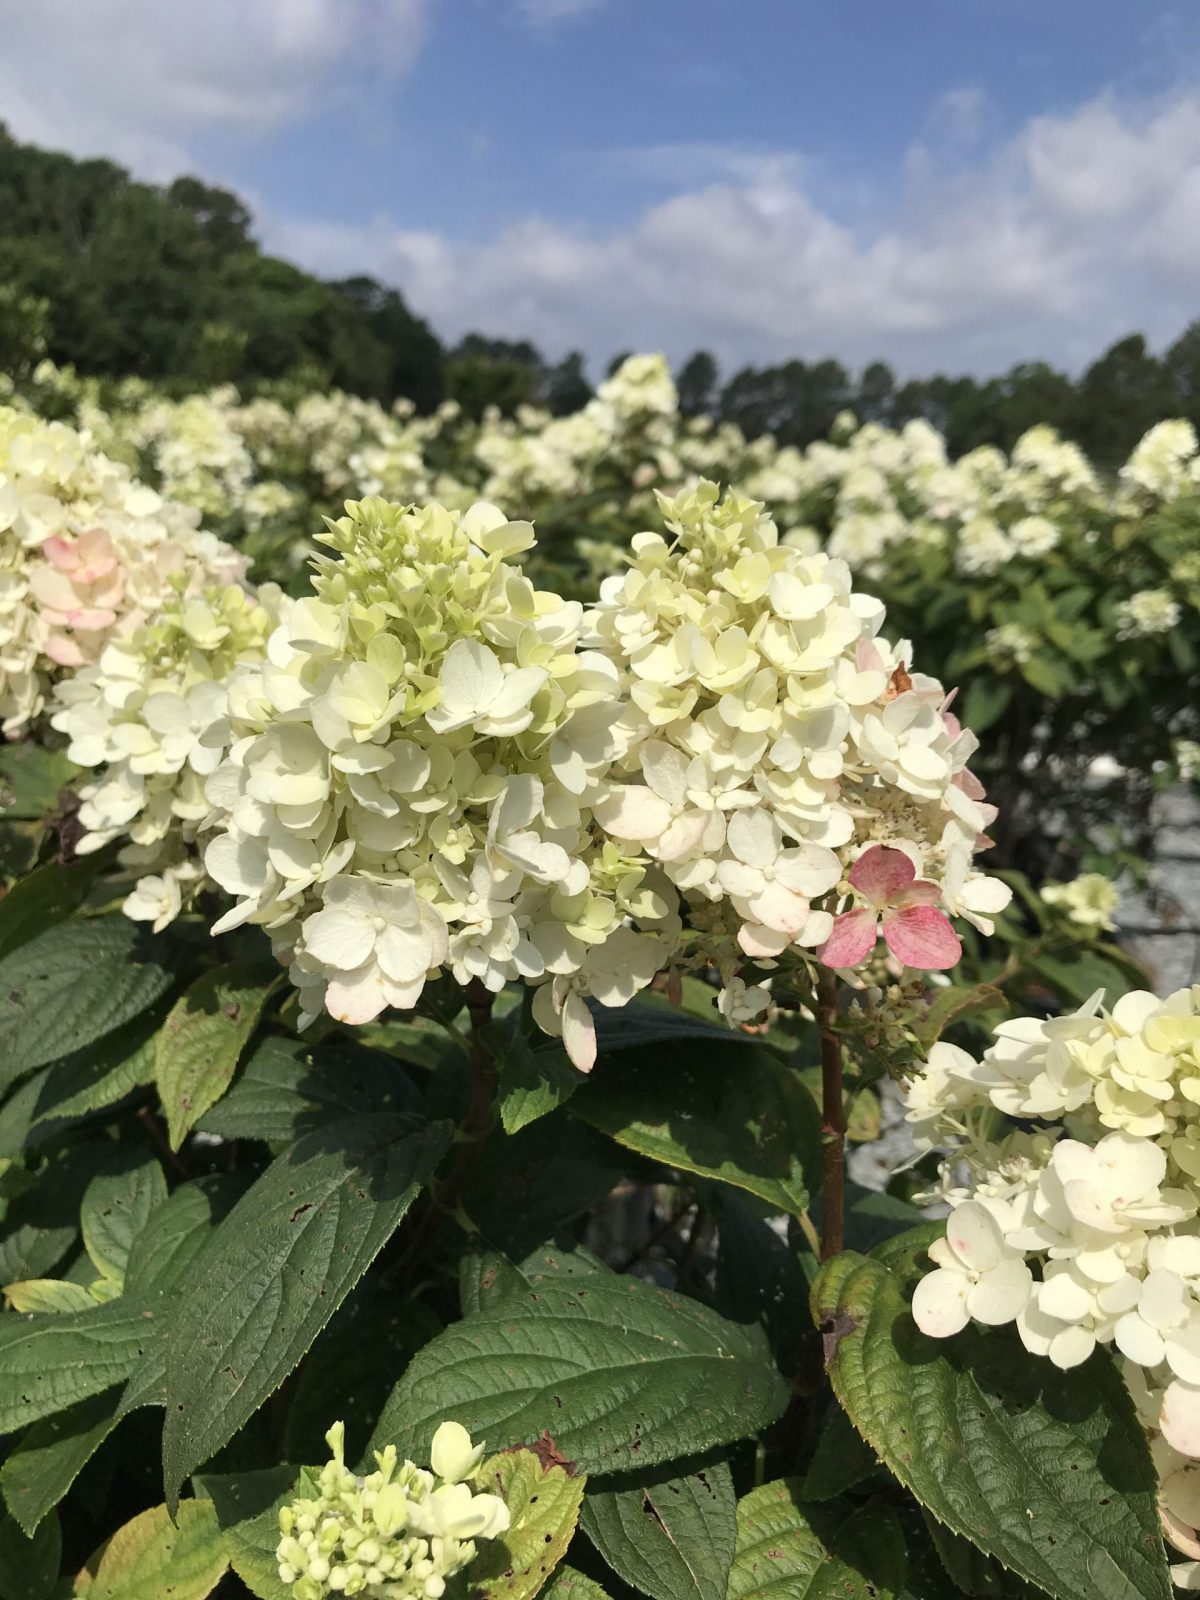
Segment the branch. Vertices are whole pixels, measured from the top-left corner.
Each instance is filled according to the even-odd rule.
[[[842,1044],[835,1028],[837,1013],[837,986],[834,972],[824,968],[818,977],[816,1015],[820,1038],[822,1081],[822,1124],[823,1154],[822,1215],[823,1221],[821,1259],[828,1260],[844,1249],[846,1158],[845,1151],[846,1117],[843,1087]]]

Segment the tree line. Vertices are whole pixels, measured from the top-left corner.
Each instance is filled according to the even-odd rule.
[[[325,281],[261,250],[253,238],[251,212],[236,194],[185,175],[165,187],[139,182],[108,159],[80,160],[16,141],[0,123],[0,369],[18,372],[43,355],[92,376],[144,376],[182,391],[225,380],[245,386],[285,379],[317,388],[338,387],[385,403],[404,395],[424,411],[451,397],[476,417],[491,404],[510,414],[523,403],[538,404],[561,416],[579,408],[593,392],[579,351],[550,363],[532,343],[471,334],[449,347],[409,307],[400,292],[365,274]],[[944,375],[902,380],[882,361],[853,374],[836,358],[745,367],[723,378],[713,354],[698,350],[676,373],[682,410],[738,424],[749,437],[771,431],[780,442],[802,446],[826,435],[840,411],[893,426],[923,417],[944,433],[953,454],[990,443],[1007,449],[1025,429],[1040,421],[1053,424],[1101,463],[1118,463],[1147,428],[1167,416],[1187,416],[1200,427],[1200,325],[1197,320],[1161,355],[1138,333],[1122,338],[1075,378],[1042,361],[1025,362],[994,378]]]

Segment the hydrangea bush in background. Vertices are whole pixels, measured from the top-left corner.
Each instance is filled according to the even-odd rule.
[[[106,391],[43,367],[21,389],[61,418],[0,410],[0,658],[6,725],[0,816],[0,1594],[458,1600],[740,1600],[775,1592],[1167,1600],[1170,1546],[1200,1561],[1199,994],[1157,999],[1110,935],[1118,892],[1102,861],[1132,861],[1134,833],[1097,839],[1081,774],[1104,754],[1124,795],[1194,774],[1194,438],[1158,428],[1112,482],[1046,431],[951,464],[932,431],[843,427],[804,454],[682,418],[663,363],[634,357],[572,418],[391,414],[344,396],[164,396],[137,382]],[[901,1079],[919,1159],[878,1195],[848,1181],[846,1144],[874,1135],[884,1077]],[[1043,805],[1033,861],[1003,803]],[[930,1224],[910,1200],[933,1192],[951,1214]]]

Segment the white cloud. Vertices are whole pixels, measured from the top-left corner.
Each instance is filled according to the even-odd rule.
[[[880,192],[865,224],[848,225],[813,199],[805,163],[786,153],[698,144],[615,154],[671,191],[625,227],[602,233],[536,217],[519,220],[488,239],[464,243],[379,220],[357,229],[279,222],[269,229],[273,245],[322,270],[372,270],[402,287],[412,302],[448,338],[470,329],[532,337],[553,355],[578,344],[599,360],[628,346],[663,347],[676,358],[703,344],[728,363],[834,353],[853,363],[882,355],[907,372],[947,367],[992,371],[1020,359],[1044,357],[1074,366],[1094,356],[1105,342],[1137,327],[1165,339],[1200,311],[1200,95],[1183,92],[1156,106],[1126,108],[1104,98],[1065,115],[1036,117],[1006,143],[940,164],[926,147],[901,159],[896,193]],[[978,106],[967,96],[949,111],[968,123]]]
[[[424,29],[426,0],[135,0],[5,0],[0,5],[4,40],[0,60],[0,116],[18,138],[79,154],[108,156],[129,164],[141,177],[170,179],[189,165],[188,140],[197,133],[218,128],[244,133],[280,125],[311,111],[317,93],[338,93],[338,69],[363,60],[384,71],[403,71],[419,49]]]

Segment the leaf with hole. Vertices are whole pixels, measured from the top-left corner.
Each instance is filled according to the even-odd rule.
[[[530,1600],[541,1590],[564,1555],[575,1531],[587,1480],[584,1475],[571,1472],[553,1461],[553,1453],[548,1447],[538,1452],[522,1449],[498,1454],[482,1465],[476,1485],[477,1490],[498,1495],[509,1506],[510,1529],[498,1539],[484,1543],[466,1575],[471,1600]]]
[[[195,1123],[219,1100],[231,1084],[240,1056],[258,1023],[270,995],[281,980],[278,975],[248,980],[241,965],[232,964],[213,969],[198,979],[176,1003],[159,1032],[156,1045],[155,1076],[167,1120],[171,1147],[177,1150]]]
[[[375,1432],[376,1447],[393,1441],[402,1455],[417,1458],[440,1421],[451,1417],[494,1446],[529,1444],[549,1430],[563,1456],[589,1472],[608,1473],[652,1467],[752,1435],[780,1416],[788,1395],[757,1330],[740,1328],[683,1295],[665,1293],[635,1279],[600,1273],[590,1277],[550,1276],[525,1291],[511,1293],[448,1328],[413,1359],[391,1396]]]
[[[144,1512],[120,1528],[94,1556],[76,1580],[73,1595],[99,1600],[206,1600],[221,1580],[229,1565],[225,1545],[214,1509],[208,1501],[194,1499],[180,1503],[174,1521],[164,1504]]]
[[[1156,1476],[1130,1395],[1111,1360],[1099,1351],[1083,1366],[1064,1372],[1027,1354],[1012,1329],[969,1329],[953,1340],[935,1341],[920,1334],[912,1319],[905,1291],[914,1253],[903,1238],[885,1244],[877,1260],[848,1252],[825,1265],[813,1288],[813,1317],[826,1336],[827,1365],[836,1395],[856,1427],[889,1469],[938,1520],[1060,1600],[1169,1600],[1170,1586],[1156,1508]],[[928,1232],[918,1231],[914,1248],[927,1244]]]
[[[404,1117],[357,1118],[306,1138],[274,1162],[203,1242],[176,1297],[167,1339],[164,1476],[170,1503],[186,1475],[213,1455],[235,1433],[293,1369],[391,1235],[449,1145],[452,1131],[448,1124],[416,1124]]]
[[[583,1529],[610,1567],[630,1585],[656,1600],[724,1600],[736,1542],[735,1492],[728,1463],[718,1461],[681,1476],[663,1472],[626,1487],[619,1479],[587,1495],[582,1518]]]

